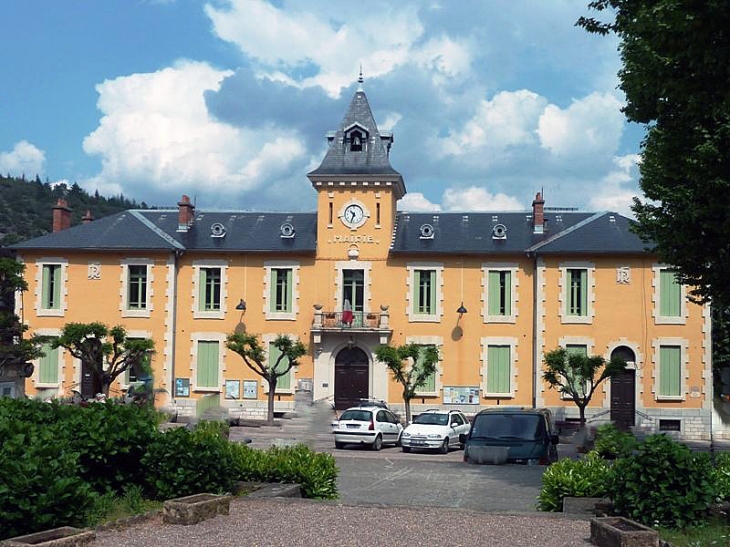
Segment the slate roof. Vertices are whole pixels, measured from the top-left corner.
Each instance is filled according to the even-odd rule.
[[[339,128],[330,140],[330,146],[320,166],[309,173],[310,178],[322,175],[390,175],[400,178],[401,174],[390,166],[388,147],[393,138],[389,135],[381,135],[378,129],[366,96],[362,89],[358,89],[353,98]],[[345,139],[346,131],[354,125],[358,125],[368,133],[369,141],[368,146],[364,146],[362,151],[351,151]]]
[[[54,233],[16,244],[10,247],[17,250],[46,249],[70,249],[104,251],[133,250],[191,250],[217,252],[291,252],[313,254],[316,250],[316,213],[264,213],[233,211],[227,212],[196,211],[192,225],[186,233],[178,232],[178,210],[130,210]],[[225,237],[212,237],[211,227],[218,222],[224,227]],[[282,238],[281,226],[288,222],[294,229],[294,237]]]

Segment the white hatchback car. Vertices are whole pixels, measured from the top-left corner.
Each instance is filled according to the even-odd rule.
[[[412,448],[425,449],[435,449],[443,453],[447,453],[451,447],[456,446],[463,447],[459,440],[459,434],[468,434],[471,426],[469,421],[460,410],[448,410],[432,409],[421,413],[405,429],[401,438],[401,445],[403,452],[410,452]]]
[[[370,445],[373,450],[380,450],[384,444],[398,445],[403,428],[399,420],[390,410],[377,406],[364,405],[347,409],[340,415],[339,419],[332,422],[332,430],[335,442],[335,447],[339,449],[343,448],[348,444],[361,444]]]

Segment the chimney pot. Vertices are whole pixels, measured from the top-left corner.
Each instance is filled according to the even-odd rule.
[[[193,220],[194,214],[194,206],[190,201],[189,196],[183,195],[181,200],[178,204],[178,232],[187,232]]]
[[[93,216],[90,211],[91,210],[87,210],[87,211],[83,218],[82,217],[82,222],[83,224],[87,224],[91,223],[94,219],[93,220]]]
[[[62,198],[59,198],[56,205],[53,208],[53,222],[52,229],[53,233],[70,228],[71,222],[71,211],[66,200]]]
[[[535,199],[532,203],[533,211],[533,226],[534,228],[533,233],[538,234],[544,233],[544,227],[545,223],[544,214],[544,201],[541,192],[537,192]]]

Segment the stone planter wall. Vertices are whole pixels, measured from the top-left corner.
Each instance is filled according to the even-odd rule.
[[[218,495],[207,493],[203,493],[190,496],[168,500],[163,503],[163,522],[170,524],[192,525],[207,519],[213,518],[218,515],[228,515],[232,496],[228,495]]]
[[[622,517],[605,517],[591,519],[591,542],[599,547],[659,547],[659,537],[657,531],[633,521]]]
[[[96,533],[90,530],[71,527],[60,527],[14,538],[0,542],[0,546],[5,547],[21,547],[25,546],[48,547],[80,547],[91,545],[96,537]]]

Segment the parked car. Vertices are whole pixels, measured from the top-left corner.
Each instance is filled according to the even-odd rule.
[[[481,411],[475,415],[470,432],[459,439],[465,444],[464,461],[478,462],[477,453],[483,453],[482,447],[494,447],[494,452],[507,462],[520,463],[541,464],[545,465],[557,460],[557,446],[558,440],[551,411],[547,409],[506,408],[502,409],[488,409]],[[496,460],[492,463],[502,463]]]
[[[449,410],[431,409],[419,414],[405,429],[401,438],[401,445],[403,452],[410,452],[413,448],[422,449],[436,449],[443,453],[447,453],[451,447],[458,446],[463,449],[463,445],[460,441],[460,435],[468,433],[470,428],[470,423],[464,414],[458,410]]]
[[[332,421],[332,429],[336,449],[342,449],[348,444],[359,444],[370,445],[373,450],[380,450],[382,446],[388,444],[397,445],[400,441],[403,428],[397,417],[389,410],[380,406],[369,404],[346,409],[340,416],[338,420]]]

